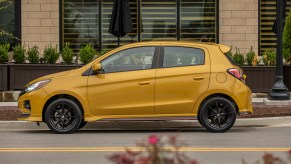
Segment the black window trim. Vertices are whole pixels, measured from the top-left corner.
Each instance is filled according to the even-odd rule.
[[[160,50],[161,49],[159,56],[159,60],[158,67],[156,68],[161,69],[173,68],[182,67],[193,67],[198,66],[205,65],[205,57],[206,59],[205,51],[201,48],[195,47],[179,46],[161,46]],[[188,48],[199,49],[203,52],[204,56],[204,60],[203,64],[189,65],[185,65],[170,67],[163,67],[164,53],[165,50],[163,49],[166,47],[171,47]]]

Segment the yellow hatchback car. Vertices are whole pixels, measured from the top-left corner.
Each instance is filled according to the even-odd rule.
[[[224,132],[228,130],[234,125],[237,115],[241,113],[252,113],[251,91],[244,82],[243,71],[224,54],[231,50],[228,46],[210,43],[203,43],[177,42],[143,42],[126,45],[111,51],[79,69],[53,74],[36,79],[25,86],[20,95],[18,105],[23,114],[21,120],[37,122],[45,122],[54,133],[71,133],[81,128],[88,122],[102,120],[120,121],[125,120],[179,120],[197,119],[201,125],[211,132]]]

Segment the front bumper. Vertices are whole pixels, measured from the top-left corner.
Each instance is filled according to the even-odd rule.
[[[48,95],[44,89],[40,89],[35,91],[27,93],[26,93],[20,96],[18,100],[18,109],[22,112],[22,116],[17,120],[27,121],[40,122],[42,121],[42,110],[46,101],[45,97]],[[30,105],[30,110],[26,105],[28,101]]]

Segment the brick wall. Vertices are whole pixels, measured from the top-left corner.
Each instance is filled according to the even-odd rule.
[[[50,44],[55,45],[59,45],[59,0],[22,0],[21,4],[22,12],[21,10],[22,22],[22,43],[31,47],[37,45],[41,54],[43,53],[45,46]]]
[[[220,43],[233,46],[233,51],[235,51],[235,47],[239,48],[241,52],[247,52],[252,45],[256,53],[258,52],[258,0],[219,0],[219,11],[220,9],[219,18],[219,31],[220,35],[219,37]]]

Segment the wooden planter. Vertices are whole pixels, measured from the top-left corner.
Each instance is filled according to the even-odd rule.
[[[276,72],[276,67],[274,66],[259,66],[255,67],[249,66],[243,66],[242,68],[244,72],[247,76],[246,80],[246,84],[251,88],[252,92],[257,93],[268,93],[273,86],[275,82]],[[291,90],[291,66],[284,66],[284,82],[289,91]]]
[[[9,67],[10,82],[9,83],[9,90],[21,90],[26,84],[35,79],[40,77],[54,73],[70,70],[75,69],[78,67],[76,65],[72,65],[52,64],[10,64]]]
[[[246,80],[246,84],[251,88],[252,92],[257,93],[265,93],[269,92],[270,88],[273,86],[275,78],[276,72],[276,67],[272,66],[259,66],[255,67],[251,66],[243,66],[242,68],[244,72],[247,76]]]
[[[8,90],[8,80],[9,82],[8,75],[8,65],[6,64],[0,64],[0,91],[7,90]]]

